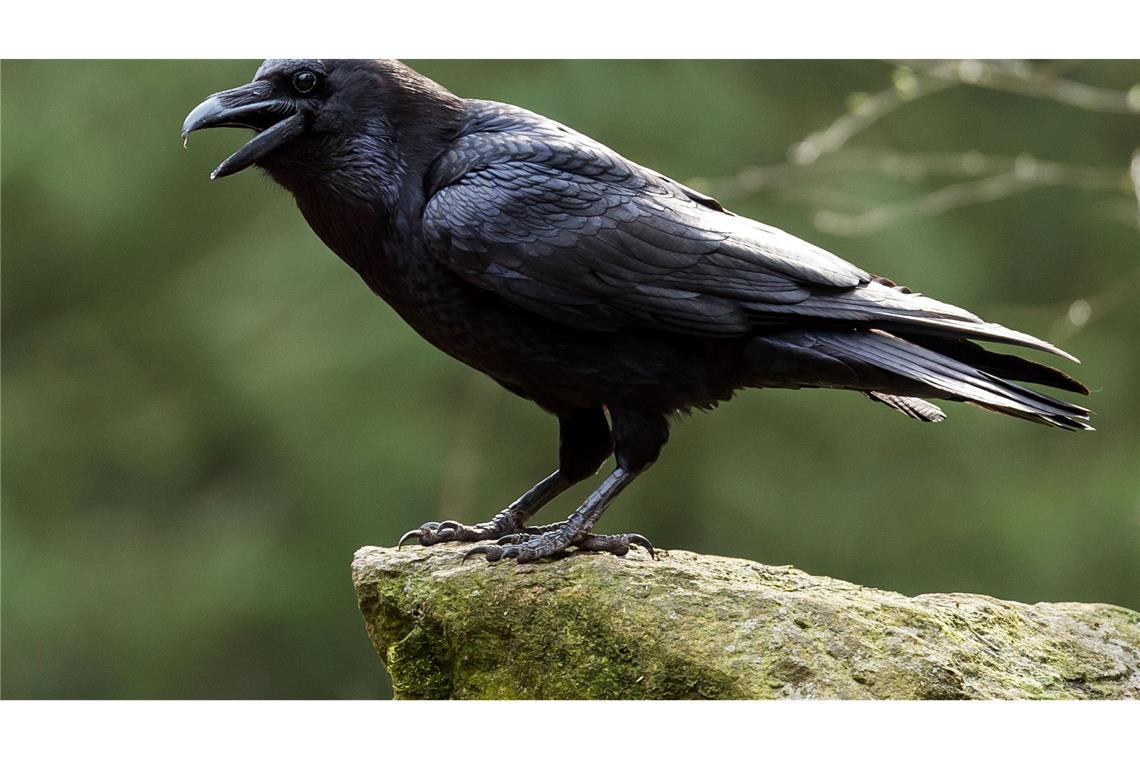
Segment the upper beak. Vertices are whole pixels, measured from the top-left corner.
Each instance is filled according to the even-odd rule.
[[[214,179],[241,171],[301,134],[305,129],[304,116],[287,100],[274,97],[271,85],[264,82],[253,82],[240,87],[214,94],[191,111],[182,125],[182,137],[185,145],[190,133],[197,130],[218,127],[241,127],[254,130],[258,134],[214,169],[210,176]]]

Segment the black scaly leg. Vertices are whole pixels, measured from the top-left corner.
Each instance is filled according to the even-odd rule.
[[[491,562],[504,558],[515,558],[519,563],[532,561],[558,554],[573,546],[589,551],[606,551],[620,556],[628,553],[631,544],[643,546],[653,555],[653,547],[646,538],[638,534],[596,535],[589,532],[618,494],[655,461],[668,437],[668,423],[665,416],[611,408],[615,452],[618,466],[572,515],[561,523],[545,527],[538,536],[529,531],[502,536],[497,544],[474,547],[466,556],[482,554]]]
[[[418,538],[420,544],[426,546],[448,541],[468,542],[496,539],[526,530],[526,522],[540,509],[571,486],[595,473],[613,451],[613,442],[603,409],[599,408],[570,412],[559,416],[560,428],[559,468],[490,520],[473,526],[466,526],[455,521],[431,522],[404,534],[399,541],[398,546],[413,538]]]

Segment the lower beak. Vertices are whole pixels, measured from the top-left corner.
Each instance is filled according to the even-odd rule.
[[[250,166],[300,135],[305,129],[304,118],[289,101],[273,97],[271,86],[263,82],[253,83],[215,94],[194,108],[186,118],[181,129],[184,145],[190,133],[198,130],[219,127],[237,127],[250,129],[258,133],[253,138],[214,169],[210,176],[214,179],[236,173]]]

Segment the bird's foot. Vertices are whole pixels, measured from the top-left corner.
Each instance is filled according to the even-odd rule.
[[[513,558],[522,563],[563,555],[571,546],[580,551],[606,552],[619,556],[627,554],[632,546],[641,546],[654,558],[655,552],[650,540],[639,534],[602,535],[579,531],[565,521],[551,525],[525,529],[525,532],[509,534],[500,537],[496,543],[474,547],[464,556],[464,560],[476,555],[484,555],[488,561],[495,562],[501,559]]]
[[[514,517],[501,513],[490,521],[469,526],[451,520],[440,522],[428,522],[416,529],[407,532],[398,540],[397,549],[415,537],[421,546],[429,546],[444,542],[454,541],[459,542],[472,542],[497,539],[526,529]]]

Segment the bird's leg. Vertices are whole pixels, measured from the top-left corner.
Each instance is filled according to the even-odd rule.
[[[451,520],[440,522],[428,522],[419,528],[407,532],[401,537],[398,546],[417,536],[420,544],[426,546],[449,541],[479,541],[499,538],[525,529],[526,521],[545,505],[571,486],[572,482],[558,470],[541,481],[510,505],[499,512],[489,521],[469,526]]]
[[[450,541],[482,541],[517,534],[527,529],[526,522],[540,509],[571,486],[593,474],[609,456],[613,449],[611,434],[603,410],[598,408],[573,411],[559,415],[560,429],[559,469],[539,483],[489,521],[469,526],[454,521],[430,522],[403,535],[398,546],[415,537],[424,546]]]
[[[648,539],[638,534],[597,535],[589,532],[618,494],[655,461],[668,436],[668,421],[662,416],[611,409],[615,449],[618,466],[572,515],[561,523],[545,527],[537,536],[531,531],[505,535],[496,544],[474,547],[467,556],[482,554],[491,562],[510,557],[525,562],[558,555],[573,545],[581,550],[609,552],[620,556],[628,553],[631,545],[641,545],[653,555],[653,548]]]
[[[628,553],[631,544],[642,545],[652,554],[653,549],[647,538],[638,534],[598,535],[589,532],[618,494],[638,475],[618,467],[606,479],[566,521],[547,527],[551,529],[536,536],[529,532],[503,536],[497,544],[483,545],[473,548],[467,556],[483,554],[492,562],[502,558],[516,558],[520,563],[554,555],[572,546],[591,551],[604,551],[620,555]]]

